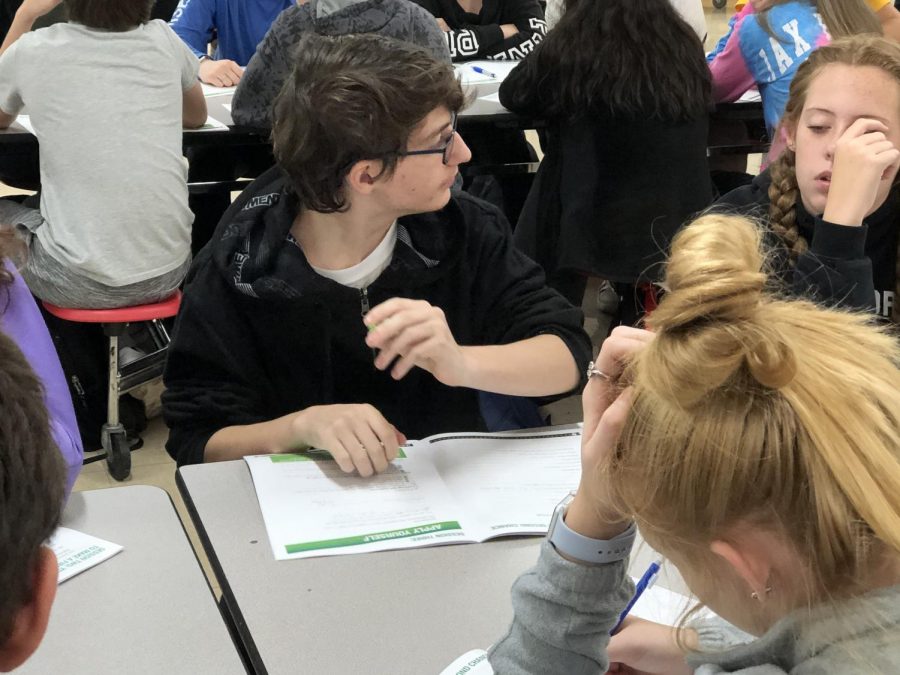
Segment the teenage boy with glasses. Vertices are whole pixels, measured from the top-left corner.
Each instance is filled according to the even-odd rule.
[[[273,137],[277,166],[257,179],[227,211],[211,244],[197,257],[189,278],[165,373],[164,411],[171,433],[167,449],[180,464],[230,459],[253,453],[273,453],[317,447],[330,451],[342,469],[367,475],[384,470],[404,440],[441,432],[485,429],[479,409],[479,392],[531,397],[561,395],[578,387],[592,348],[579,311],[546,286],[540,269],[513,246],[508,224],[498,210],[463,193],[450,193],[460,165],[470,159],[470,151],[454,127],[465,98],[451,68],[417,47],[375,35],[332,38],[310,35],[275,106]]]

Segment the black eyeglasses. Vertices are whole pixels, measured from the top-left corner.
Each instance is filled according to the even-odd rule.
[[[409,150],[395,152],[399,156],[407,156],[437,154],[441,154],[443,164],[447,166],[453,147],[454,141],[457,135],[457,113],[451,113],[451,132],[447,141],[440,147],[432,149],[420,150]]]

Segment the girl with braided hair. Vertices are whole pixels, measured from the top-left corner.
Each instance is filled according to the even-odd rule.
[[[862,310],[872,310],[880,317],[900,322],[900,254],[900,187],[897,179],[900,153],[900,46],[895,41],[873,36],[854,36],[816,50],[797,71],[781,123],[788,145],[780,157],[750,185],[729,192],[716,205],[767,220],[771,241],[781,250],[776,263],[780,275],[795,294]]]

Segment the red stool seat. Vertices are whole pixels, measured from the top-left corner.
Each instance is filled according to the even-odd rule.
[[[180,290],[176,290],[174,294],[162,301],[155,303],[111,309],[84,309],[62,308],[43,301],[42,306],[51,314],[61,319],[75,322],[88,323],[126,323],[148,321],[175,316],[179,310],[182,294]]]

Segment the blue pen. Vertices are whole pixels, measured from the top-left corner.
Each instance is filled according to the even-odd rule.
[[[610,635],[615,635],[631,610],[638,601],[644,592],[650,588],[655,583],[660,571],[660,562],[652,562],[635,587],[635,592],[632,598],[620,615],[617,623],[610,632]]]
[[[471,66],[472,70],[480,74],[496,79],[497,75],[478,66]]]

